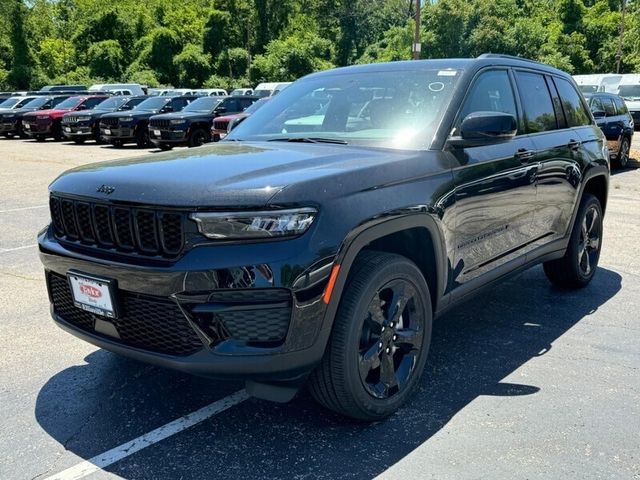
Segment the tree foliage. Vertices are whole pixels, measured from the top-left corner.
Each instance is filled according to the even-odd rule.
[[[135,81],[152,85],[231,87],[249,86],[260,81],[288,81],[317,70],[356,63],[402,60],[412,58],[415,1],[409,0],[211,0],[110,0],[1,0],[0,5],[0,88],[36,88],[45,83],[63,82],[90,83],[97,81]],[[610,72],[616,70],[622,0],[433,0],[422,4],[422,58],[470,57],[486,52],[513,54],[546,62],[574,73]],[[623,74],[640,69],[640,3],[628,0],[624,41],[619,59]]]

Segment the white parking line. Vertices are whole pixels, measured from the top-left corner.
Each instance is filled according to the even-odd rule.
[[[4,248],[0,248],[0,253],[4,253],[21,250],[24,249],[32,248],[37,246],[37,244],[30,244],[32,245],[27,245],[23,246],[10,248],[6,249]]]
[[[39,206],[24,207],[9,209],[4,210],[0,210],[0,213],[4,213],[20,211],[44,208],[48,207],[48,205],[37,205]]]
[[[128,442],[67,469],[44,480],[66,480],[79,479],[103,469],[147,447],[185,430],[246,400],[248,396],[245,390],[243,389],[198,410],[182,417]]]

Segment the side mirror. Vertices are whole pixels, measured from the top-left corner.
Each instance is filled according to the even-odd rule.
[[[601,110],[594,110],[596,111],[592,111],[593,117],[596,119],[598,119],[606,117],[606,112]]]
[[[513,115],[501,112],[485,111],[471,113],[463,119],[460,129],[460,135],[455,137],[451,137],[448,142],[453,146],[460,147],[469,147],[487,145],[507,142],[514,138],[517,132],[517,120]]]
[[[219,115],[222,114],[226,113],[227,110],[226,107],[225,107],[222,106],[215,109],[215,113]]]

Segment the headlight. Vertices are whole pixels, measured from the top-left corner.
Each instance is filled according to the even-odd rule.
[[[6,114],[8,115],[3,115],[2,118],[7,119],[11,119],[15,118],[16,115],[14,114]]]
[[[184,120],[180,119],[175,119],[177,120],[170,120],[170,124],[173,125],[180,125],[184,123]]]
[[[208,238],[217,240],[254,239],[297,236],[303,233],[309,228],[317,213],[312,207],[290,210],[280,210],[257,212],[229,212],[223,213],[213,212],[193,213],[189,217],[197,223],[199,232]]]
[[[132,120],[132,118],[130,117],[119,117],[118,120],[120,122],[128,122]]]
[[[87,116],[83,116],[81,117],[77,117],[77,121],[82,122],[91,120],[91,117]]]
[[[37,118],[39,120],[47,120],[51,118],[47,115],[38,115]]]

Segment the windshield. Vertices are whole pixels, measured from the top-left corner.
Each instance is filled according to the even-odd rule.
[[[598,90],[598,85],[579,85],[579,88],[582,93],[596,93]]]
[[[153,111],[161,109],[169,100],[168,98],[164,97],[153,97],[145,100],[136,106],[135,110],[149,111]]]
[[[70,97],[57,105],[55,108],[60,110],[67,109],[71,109],[75,107],[80,103],[81,97]]]
[[[280,93],[234,130],[227,138],[231,140],[273,141],[306,138],[337,141],[341,143],[402,149],[428,149],[441,118],[449,103],[459,73],[455,70],[405,70],[401,71],[378,71],[373,74],[365,73],[322,75],[297,82]]]
[[[33,108],[37,108],[41,107],[51,100],[51,97],[41,96],[43,97],[38,97],[33,99],[25,104],[24,107]]]
[[[266,97],[271,96],[271,90],[255,90],[254,93],[255,96],[262,97]]]
[[[246,91],[247,92],[249,91],[246,89],[234,89],[230,94],[230,96],[234,96],[245,95]]]
[[[95,108],[96,110],[107,109],[116,109],[118,108],[127,101],[127,97],[115,97],[113,98],[109,98],[105,100],[98,104]]]
[[[202,97],[197,99],[185,107],[181,112],[189,112],[210,113],[215,107],[221,103],[221,99],[214,97]]]
[[[640,98],[640,85],[620,85],[618,91],[618,95],[626,99],[633,98]]]
[[[14,98],[9,98],[5,100],[0,103],[0,108],[11,108],[15,106],[20,100],[20,98]]]

